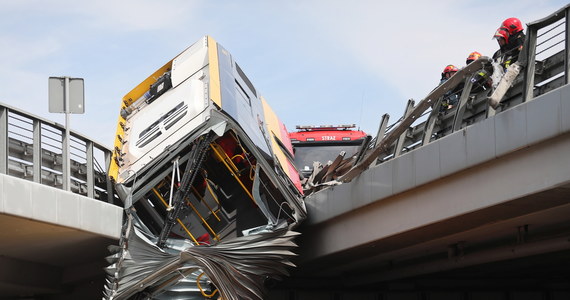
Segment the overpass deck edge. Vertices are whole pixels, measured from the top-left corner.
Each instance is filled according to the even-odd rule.
[[[5,214],[76,229],[114,239],[119,239],[122,221],[123,211],[122,207],[117,206],[70,192],[0,173],[0,214]]]

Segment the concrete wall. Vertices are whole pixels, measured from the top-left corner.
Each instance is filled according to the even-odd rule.
[[[305,222],[312,226],[330,220],[343,214],[375,202],[418,187],[461,171],[504,156],[515,151],[566,133],[570,131],[570,84],[535,98],[532,102],[524,103],[481,122],[472,125],[452,134],[367,170],[351,182],[323,190],[307,197],[306,202],[309,218]]]
[[[0,214],[7,214],[73,228],[116,239],[120,238],[120,233],[122,222],[122,208],[114,205],[76,194],[0,173]]]

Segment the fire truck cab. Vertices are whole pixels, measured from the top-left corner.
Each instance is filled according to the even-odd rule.
[[[356,129],[355,123],[350,125],[320,125],[316,126],[296,125],[297,131],[289,134],[295,153],[295,162],[296,166],[304,176],[310,175],[313,170],[313,162],[319,162],[324,165],[333,160],[344,150],[346,153],[345,157],[349,157],[357,153],[368,135],[364,132]]]

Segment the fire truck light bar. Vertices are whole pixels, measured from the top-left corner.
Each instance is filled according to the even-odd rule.
[[[321,129],[347,129],[354,128],[357,126],[354,124],[350,124],[352,125],[296,125],[296,129],[300,129],[310,131],[308,130]]]

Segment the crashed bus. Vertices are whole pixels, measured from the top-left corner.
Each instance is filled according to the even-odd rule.
[[[205,36],[159,69],[123,97],[109,175],[114,182],[117,193],[124,204],[126,218],[119,245],[110,247],[108,277],[104,293],[105,299],[209,299],[213,297],[227,299],[263,299],[266,281],[286,276],[295,245],[293,239],[298,234],[292,230],[306,217],[299,174],[293,164],[294,156],[287,130],[226,49],[209,36]]]

